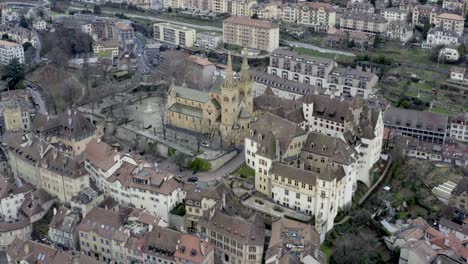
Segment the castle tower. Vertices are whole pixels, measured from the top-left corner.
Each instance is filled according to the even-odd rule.
[[[238,83],[240,96],[241,100],[245,102],[246,110],[251,114],[249,115],[253,115],[253,82],[250,78],[248,61],[247,56],[247,52],[244,52],[244,53],[241,70],[240,75],[240,82]]]
[[[235,123],[239,110],[239,90],[234,80],[231,55],[228,52],[228,63],[226,71],[226,78],[221,88],[221,132],[224,138],[231,135],[231,131]]]

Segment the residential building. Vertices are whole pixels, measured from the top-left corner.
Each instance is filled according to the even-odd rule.
[[[182,234],[180,237],[176,246],[176,251],[174,255],[177,264],[183,264],[187,263],[196,264],[214,264],[214,248],[211,244],[204,240],[192,235],[186,234]]]
[[[14,58],[18,59],[19,63],[23,63],[25,62],[23,45],[6,41],[0,40],[0,64],[4,65],[9,64]]]
[[[132,26],[131,27],[130,22],[117,21],[114,25],[117,36],[117,39],[121,47],[125,47],[128,44],[132,44],[134,40],[134,30]]]
[[[372,14],[364,12],[351,11],[342,14],[339,18],[339,25],[340,29],[347,31],[360,31],[369,34],[377,34],[386,33],[388,21],[381,15],[379,14]]]
[[[376,74],[369,72],[348,68],[334,68],[328,75],[328,79],[326,85],[330,91],[335,91],[342,96],[351,97],[355,97],[368,98],[370,93],[373,92],[373,88],[377,86],[378,82],[378,78]]]
[[[44,20],[40,19],[36,19],[38,20],[34,20],[33,23],[32,27],[37,30],[42,31],[46,30],[47,28],[47,24]]]
[[[95,186],[94,187],[94,182],[90,181],[90,187],[83,190],[77,195],[72,197],[70,201],[70,205],[72,210],[79,213],[84,217],[94,208],[96,207],[104,201],[104,193]]]
[[[296,263],[326,263],[326,256],[320,249],[320,234],[318,234],[313,225],[303,223],[285,218],[276,220],[272,224],[272,234],[266,254],[265,261],[266,264],[279,263],[285,263],[288,258],[291,263],[291,259],[296,261]]]
[[[442,8],[451,12],[452,13],[454,13],[462,15],[462,16],[465,15],[468,7],[465,1],[461,0],[444,0],[442,4]]]
[[[461,59],[462,55],[460,54],[458,45],[454,46],[446,46],[439,50],[439,58],[445,62],[457,62]]]
[[[119,203],[125,205],[130,205],[135,208],[146,209],[150,214],[159,216],[167,222],[169,219],[169,212],[179,203],[185,198],[182,191],[182,179],[170,173],[151,166],[146,165],[142,163],[136,165],[126,162],[124,162],[119,169],[116,170],[114,174],[107,179],[110,191],[109,195]]]
[[[258,2],[251,0],[211,0],[211,10],[215,13],[228,13],[233,16],[245,17],[249,17],[251,16],[250,12],[250,8]]]
[[[223,43],[232,44],[254,49],[263,50],[270,52],[279,47],[279,27],[271,22],[262,20],[239,17],[235,17],[233,16],[223,21]]]
[[[23,135],[22,133],[8,131],[2,136],[2,140],[5,145],[4,151],[8,158],[8,164],[10,167],[14,177],[17,179],[21,179],[35,186],[40,186],[40,179],[36,170],[36,167],[39,161],[48,150],[50,146],[44,142],[42,142],[38,139],[29,135]]]
[[[1,15],[2,23],[5,24],[9,22],[15,21],[19,21],[20,20],[20,16],[18,10],[15,9],[7,6],[8,5],[2,5],[1,8]]]
[[[406,23],[408,20],[408,11],[404,9],[396,8],[385,8],[385,9],[381,11],[381,13],[385,19],[389,22],[394,21],[402,22]]]
[[[468,198],[467,200],[468,192],[468,178],[464,177],[457,183],[457,184],[455,188],[452,191],[449,200],[449,205],[464,213],[466,213],[468,208]]]
[[[435,16],[434,22],[433,23],[435,24],[436,28],[440,28],[444,31],[445,31],[449,30],[455,32],[460,38],[463,34],[464,28],[464,17],[456,14],[446,13],[442,13],[442,14]]]
[[[31,128],[33,134],[43,140],[52,144],[60,143],[60,148],[69,154],[77,156],[85,150],[86,146],[92,139],[96,137],[96,127],[78,111],[69,109],[67,112],[63,112],[53,116],[52,115],[39,113],[35,115]]]
[[[0,180],[2,188],[0,190],[0,215],[3,221],[13,221],[19,218],[20,211],[19,213],[20,208],[24,201],[27,194],[33,191],[33,186],[27,183],[23,184],[21,180],[14,181],[8,178],[1,176]]]
[[[201,32],[197,34],[196,42],[195,46],[197,46],[206,49],[215,50],[223,41],[223,39],[221,35],[215,32]]]
[[[331,59],[327,59],[300,54],[296,52],[282,49],[275,49],[270,56],[270,63],[268,69],[269,74],[278,76],[282,78],[307,84],[322,87],[322,86],[326,87],[327,78],[335,65],[335,62]]]
[[[447,235],[451,233],[455,234],[455,235],[459,240],[463,241],[467,239],[468,239],[468,225],[465,220],[464,222],[460,224],[454,222],[444,217],[439,220],[438,227],[439,231],[444,234]]]
[[[212,208],[219,202],[225,203],[225,192],[222,184],[220,184],[215,187],[207,189],[195,188],[187,192],[185,197],[186,221],[186,226],[188,230],[198,230],[198,221],[204,214],[204,213]]]
[[[356,2],[350,1],[352,2],[348,2],[347,7],[348,10],[359,12],[368,13],[375,13],[375,8],[373,4],[369,2],[363,1],[365,2]]]
[[[444,46],[453,46],[458,45],[460,40],[459,41],[460,37],[455,31],[449,30],[445,30],[441,28],[431,28],[428,32],[426,41],[422,43],[422,48],[427,48],[429,49],[434,47],[443,45]]]
[[[282,5],[274,2],[272,3],[258,3],[252,6],[251,5],[250,12],[251,16],[255,16],[259,19],[266,20],[274,20],[279,18],[280,16],[280,9]]]
[[[396,39],[403,43],[406,43],[410,41],[413,37],[413,29],[410,25],[405,22],[397,21],[393,21],[389,22],[386,34],[387,38],[392,39]]]
[[[468,142],[468,113],[464,112],[466,113],[460,113],[454,116],[450,119],[450,137],[463,142]]]
[[[303,2],[301,3],[286,3],[280,6],[279,7],[279,19],[287,23],[305,25],[303,26],[312,27],[316,31],[326,31],[335,26],[336,16],[336,11],[331,5],[326,3],[310,2]]]
[[[9,245],[13,243],[15,239],[31,239],[31,235],[33,231],[32,225],[43,218],[47,213],[56,200],[44,191],[42,190],[33,191],[29,190],[28,191],[17,182],[15,188],[24,189],[27,192],[23,192],[24,196],[21,196],[16,190],[17,195],[14,195],[15,203],[10,206],[10,212],[16,210],[17,214],[13,215],[6,210],[6,215],[0,214],[2,217],[10,215],[15,218],[7,221],[0,221],[0,249],[4,251]],[[12,185],[7,185],[7,187],[11,189]]]
[[[415,25],[420,25],[427,21],[432,24],[434,23],[436,15],[439,13],[439,9],[437,5],[415,5],[411,7],[408,7],[408,9],[411,9],[412,19],[412,24]]]
[[[468,81],[468,71],[464,68],[456,67],[452,67],[450,70],[450,80],[457,82],[464,82]]]
[[[77,227],[81,219],[79,213],[73,212],[69,209],[63,206],[58,209],[54,208],[54,214],[51,221],[49,225],[48,237],[49,237],[51,241],[68,249],[75,250],[79,250],[79,240],[78,236]]]
[[[212,83],[214,77],[217,70],[215,64],[207,59],[199,56],[194,55],[190,55],[192,56],[189,56],[187,62],[190,66],[190,70],[192,73],[191,81],[194,83],[203,83],[207,84]]]
[[[201,91],[182,86],[171,85],[168,92],[167,107],[168,123],[173,126],[185,129],[199,133],[212,133],[209,131],[220,131],[222,136],[223,140],[229,144],[242,141],[249,130],[249,125],[253,115],[253,98],[252,89],[253,83],[250,79],[247,59],[245,55],[243,60],[239,79],[235,81],[232,66],[231,56],[229,54],[225,80],[219,75],[209,92]]]
[[[16,26],[16,27],[9,29],[8,32],[9,39],[19,44],[24,44],[28,42],[32,44],[32,46],[36,47],[36,40],[35,36],[31,30],[23,28],[23,27]]]
[[[37,172],[41,188],[42,188],[49,193],[55,196],[62,202],[68,202],[75,196],[85,189],[89,187],[90,184],[89,179],[89,175],[84,168],[84,162],[79,161],[78,158],[71,157],[54,147],[52,148],[44,154],[37,165]]]
[[[76,255],[58,248],[51,246],[35,242],[26,239],[16,238],[6,251],[6,256],[8,260],[8,264],[21,263],[35,263],[66,264],[84,263],[91,264],[98,264],[100,263],[93,258],[79,254]]]
[[[191,47],[195,44],[196,40],[196,29],[190,28],[175,25],[168,23],[155,23],[154,26],[154,39],[162,42],[172,44],[178,46]]]
[[[119,47],[118,42],[114,41],[98,41],[93,44],[93,53],[99,57],[106,57],[111,59],[119,56]]]
[[[97,188],[107,195],[110,193],[108,178],[112,175],[122,166],[123,162],[127,162],[136,165],[137,163],[129,156],[115,151],[110,145],[105,143],[98,139],[92,139],[86,146],[84,153],[84,157],[85,169],[89,174],[92,180],[97,186]]]
[[[199,231],[202,237],[207,237],[209,242],[214,246],[215,263],[232,263],[249,264],[262,263],[262,258],[264,250],[265,238],[265,228],[263,220],[256,212],[249,219],[245,219],[239,216],[233,216],[229,215],[221,209],[213,208],[203,214],[199,221]]]
[[[130,230],[127,228],[123,228],[125,216],[122,216],[120,212],[116,212],[97,207],[88,213],[78,226],[78,230],[81,250],[82,254],[96,259],[101,262],[110,262],[125,263],[125,244],[130,236]]]
[[[389,133],[393,133],[399,135],[408,136],[417,138],[421,141],[425,141],[434,143],[443,144],[447,136],[448,120],[448,116],[440,114],[429,112],[391,107],[385,111],[384,120],[385,127]]]
[[[266,89],[270,89],[277,97],[293,100],[299,99],[305,95],[311,93],[316,93],[320,94],[331,93],[327,88],[286,79],[278,76],[266,73],[253,70],[250,73],[252,81],[254,81],[253,90],[254,98],[260,96],[265,93]],[[334,95],[339,96],[339,93]]]

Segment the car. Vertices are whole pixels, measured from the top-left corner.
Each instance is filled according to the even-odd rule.
[[[187,182],[193,182],[191,183],[198,182],[198,177],[196,176],[191,176],[193,177],[189,177],[187,180]]]
[[[143,128],[148,129],[152,128],[152,126],[150,123],[149,125],[147,125]]]
[[[201,146],[205,147],[209,147],[210,146],[209,143],[205,142],[203,142],[202,141]]]

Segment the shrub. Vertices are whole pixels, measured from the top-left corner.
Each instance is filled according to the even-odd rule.
[[[209,161],[200,158],[196,158],[189,163],[189,168],[196,172],[201,171],[207,171],[211,170],[211,165]]]

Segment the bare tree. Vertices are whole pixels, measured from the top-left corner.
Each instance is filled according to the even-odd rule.
[[[72,82],[74,81],[70,79],[66,79],[63,83],[62,95],[62,99],[63,99],[67,107],[69,106],[73,106],[76,103],[75,100],[77,86],[75,82]]]
[[[179,166],[179,171],[182,172],[182,167],[187,163],[188,155],[185,154],[178,151],[176,155],[174,155],[173,160],[175,163],[175,164]]]
[[[101,69],[102,75],[103,82],[104,81],[106,81],[109,71],[110,72],[112,64],[112,59],[104,57],[99,60],[99,65]]]

